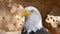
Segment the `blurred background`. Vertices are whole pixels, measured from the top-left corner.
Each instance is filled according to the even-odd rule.
[[[60,30],[60,27],[58,29],[57,28],[54,28],[51,26],[51,24],[48,24],[45,20],[46,19],[48,14],[51,14],[51,12],[53,12],[52,15],[55,15],[58,16],[59,15],[60,16],[60,0],[5,0],[6,2],[9,2],[9,3],[17,3],[17,4],[21,4],[23,7],[26,7],[26,6],[35,6],[36,8],[38,8],[39,11],[39,10],[42,16],[43,19],[43,26],[49,30],[50,34],[60,34],[60,31],[59,30]],[[11,1],[13,1],[11,2]],[[54,13],[54,12],[56,12]],[[2,1],[2,0],[1,0]],[[57,29],[57,30],[56,30]]]

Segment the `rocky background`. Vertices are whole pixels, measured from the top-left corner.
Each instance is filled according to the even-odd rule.
[[[22,6],[26,7],[26,6],[34,6],[39,9],[40,13],[41,13],[43,20],[43,24],[45,28],[47,28],[51,34],[60,34],[57,28],[57,30],[55,30],[56,28],[54,28],[49,24],[47,22],[45,22],[45,20],[48,14],[51,14],[52,13],[52,15],[56,15],[57,16],[59,15],[60,16],[60,0],[4,0],[4,2],[7,2],[7,3],[17,3],[17,4],[21,4]],[[2,0],[1,0],[2,1]],[[60,29],[60,28],[59,29]]]

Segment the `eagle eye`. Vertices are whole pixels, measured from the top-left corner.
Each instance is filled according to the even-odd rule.
[[[34,10],[31,10],[32,13]]]

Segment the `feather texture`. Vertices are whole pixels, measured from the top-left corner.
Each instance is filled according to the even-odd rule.
[[[43,26],[42,26],[42,18],[40,13],[37,8],[31,6],[25,7],[25,10],[27,10],[31,12],[31,15],[28,16],[26,17],[26,20],[24,25],[24,32],[27,31],[27,34],[31,33],[33,31],[33,32],[37,32],[37,30],[39,30],[43,28]],[[32,10],[33,10],[33,11]],[[32,11],[32,12],[31,11]]]

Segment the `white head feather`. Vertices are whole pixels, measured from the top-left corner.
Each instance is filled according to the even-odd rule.
[[[25,7],[25,10],[27,10],[31,12],[31,15],[27,16],[26,19],[24,26],[24,28],[27,28],[24,30],[28,32],[26,33],[30,33],[31,31],[36,32],[37,30],[42,28],[43,27],[42,24],[42,18],[40,13],[37,8],[36,8],[32,6],[27,6],[29,7]]]

